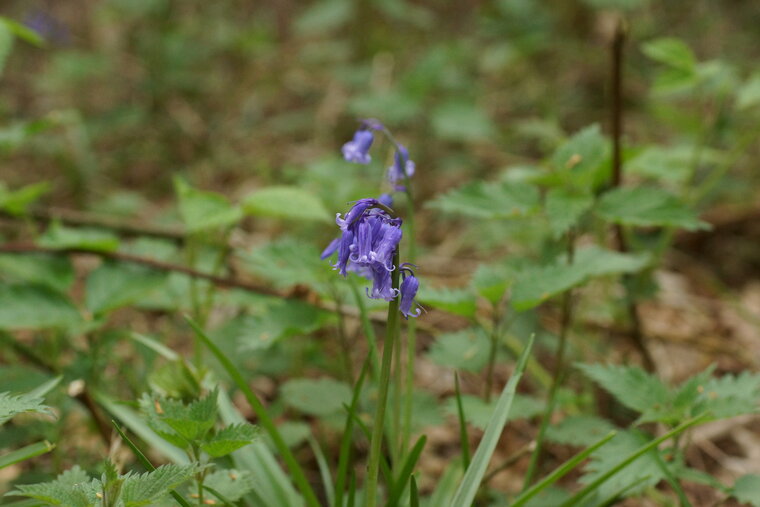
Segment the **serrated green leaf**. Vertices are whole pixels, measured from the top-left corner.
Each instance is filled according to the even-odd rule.
[[[191,442],[201,441],[216,422],[217,406],[216,400],[218,393],[215,389],[204,398],[187,404],[179,400],[169,399],[144,395],[140,400],[140,406],[150,428],[171,443],[184,449]]]
[[[292,238],[283,238],[270,242],[250,252],[245,258],[247,268],[254,273],[271,282],[277,288],[286,288],[298,284],[304,284],[318,288],[324,283],[328,276],[334,276],[328,263],[319,259],[320,251],[314,246]]]
[[[560,187],[549,190],[546,197],[546,212],[552,232],[556,238],[568,231],[571,227],[575,226],[580,218],[593,204],[593,197],[589,195],[574,193]]]
[[[649,41],[642,45],[642,50],[649,58],[679,70],[687,72],[694,72],[697,61],[691,49],[680,39],[669,37],[665,37]]]
[[[245,212],[252,215],[299,220],[331,222],[331,216],[319,198],[307,191],[298,187],[284,186],[273,186],[257,190],[245,197],[242,204]]]
[[[108,252],[117,250],[119,246],[119,238],[109,232],[98,229],[90,228],[75,228],[63,226],[58,222],[53,222],[37,240],[37,244],[43,247],[57,249],[79,248],[89,250],[103,251]]]
[[[351,397],[351,388],[344,383],[328,378],[312,379],[302,378],[289,380],[282,386],[281,393],[284,403],[306,414],[317,416],[326,416],[341,412],[344,404],[350,403]]]
[[[496,304],[502,299],[507,288],[512,285],[517,275],[518,270],[512,266],[505,264],[479,264],[474,273],[470,285],[479,295],[487,300],[492,304]]]
[[[706,382],[700,392],[694,411],[706,411],[716,418],[726,418],[746,414],[758,413],[760,406],[760,375],[745,371],[738,375],[727,374],[719,378],[713,378]]]
[[[220,333],[239,344],[243,350],[258,350],[268,348],[279,340],[295,335],[306,335],[320,329],[331,318],[330,314],[304,302],[293,300],[280,300],[270,306],[260,315],[238,317],[227,323]]]
[[[611,394],[623,405],[635,411],[643,413],[657,406],[667,406],[671,397],[668,387],[656,377],[637,367],[633,367],[617,365],[585,364],[576,365],[585,375]]]
[[[215,458],[227,455],[251,443],[257,436],[259,432],[255,426],[245,423],[229,425],[218,431],[209,439],[201,445],[201,449],[211,456]]]
[[[0,272],[11,277],[16,280],[30,282],[37,284],[47,285],[56,290],[62,292],[66,291],[74,280],[74,271],[70,259],[64,256],[30,253],[23,254],[0,254]]]
[[[635,156],[626,162],[626,172],[652,178],[665,183],[678,184],[685,182],[691,172],[694,161],[694,146],[682,144],[671,146],[649,146],[645,148]],[[715,163],[720,161],[724,158],[718,151],[703,147],[700,152],[700,157],[703,161]]]
[[[599,486],[597,493],[600,498],[607,498],[624,490],[624,496],[630,496],[658,483],[665,478],[665,470],[661,467],[662,457],[659,463],[657,457],[653,454],[659,450],[653,450],[635,460],[622,471],[614,475]],[[640,431],[622,431],[617,434],[605,445],[592,454],[591,459],[585,468],[585,473],[580,479],[581,484],[589,484],[612,469],[630,455],[634,453],[651,439]]]
[[[86,283],[86,290],[85,305],[92,313],[99,314],[132,304],[136,302],[145,295],[163,284],[167,279],[167,273],[137,265],[106,261],[97,268],[89,273]]]
[[[754,507],[760,507],[760,476],[752,474],[748,474],[743,476],[736,480],[731,495],[741,502],[748,503]]]
[[[560,423],[550,425],[547,429],[546,436],[547,440],[562,444],[576,446],[586,446],[591,445],[612,431],[616,429],[614,425],[608,421],[595,416],[585,415],[578,415],[564,418]]]
[[[222,229],[235,224],[244,216],[240,207],[231,204],[223,195],[212,192],[199,190],[192,187],[184,180],[178,177],[174,179],[175,191],[177,195],[180,214],[185,225],[190,232],[198,232],[213,229]]]
[[[26,213],[29,207],[37,201],[42,196],[50,191],[51,185],[47,182],[41,182],[24,186],[14,191],[9,191],[4,184],[0,184],[0,209],[14,215],[22,215]]]
[[[539,191],[535,186],[520,182],[488,182],[476,181],[465,185],[436,198],[429,205],[446,213],[458,214],[474,218],[490,219],[507,218],[517,218],[531,215],[537,211],[539,204]]]
[[[494,136],[495,129],[489,117],[479,108],[472,103],[445,103],[433,111],[431,119],[434,130],[437,136],[443,139],[462,142],[470,142],[487,140]]]
[[[426,305],[441,309],[450,313],[472,318],[475,314],[477,307],[475,295],[469,289],[449,288],[432,288],[427,284],[420,284],[421,287],[417,295],[417,299]]]
[[[0,392],[0,426],[16,415],[27,412],[50,413],[49,408],[43,404],[42,398],[25,395],[13,395],[7,392]]]
[[[649,257],[643,254],[624,254],[592,246],[580,250],[575,254],[574,263],[569,266],[564,258],[546,266],[529,266],[524,268],[520,274],[512,290],[512,303],[515,309],[522,311],[532,308],[556,295],[584,283],[591,278],[624,273],[632,273],[642,269],[649,263]]]
[[[483,330],[478,327],[450,333],[440,334],[431,347],[428,356],[435,363],[442,366],[476,372],[482,369],[488,361],[490,346],[490,341]]]
[[[606,220],[624,225],[639,226],[662,226],[679,227],[689,230],[706,229],[710,227],[707,223],[701,221],[696,217],[695,213],[677,198],[666,191],[655,187],[639,187],[633,188],[623,187],[605,193],[600,200],[596,209],[597,214]]]
[[[48,482],[24,485],[17,485],[15,490],[11,491],[8,495],[23,496],[46,502],[53,505],[58,505],[66,507],[92,507],[98,502],[96,495],[99,489],[99,482],[92,479],[77,465],[57,476],[55,480]]]
[[[0,329],[39,329],[75,326],[81,322],[81,317],[76,308],[66,296],[48,287],[40,285],[16,285],[0,283]]]
[[[599,125],[595,124],[583,129],[576,133],[557,149],[551,158],[551,165],[555,170],[566,174],[566,177],[572,186],[585,190],[591,187],[596,187],[605,179],[603,171],[609,155],[609,143],[602,134]]]
[[[232,469],[227,469],[223,470],[218,470],[208,475],[203,483],[218,492],[230,501],[238,501],[246,494],[255,488],[257,485],[254,474],[250,471],[240,471]]]
[[[152,471],[137,475],[127,475],[123,483],[121,498],[125,507],[138,507],[153,504],[169,494],[173,490],[192,477],[196,469],[195,464],[187,465],[170,464],[161,466]]]

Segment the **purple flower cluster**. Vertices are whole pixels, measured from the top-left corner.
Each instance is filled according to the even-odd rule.
[[[394,156],[394,164],[387,169],[387,179],[395,191],[405,191],[406,189],[403,183],[415,174],[415,164],[409,157],[408,150],[402,144],[395,142],[381,122],[374,119],[367,119],[362,121],[361,128],[355,132],[352,140],[343,145],[342,152],[344,159],[349,162],[364,164],[369,164],[371,160],[369,152],[374,140],[373,131],[385,132],[392,141],[396,148]]]
[[[401,219],[392,217],[387,206],[380,199],[359,199],[344,217],[337,213],[336,222],[342,232],[340,237],[332,241],[320,256],[324,260],[337,252],[337,262],[332,266],[344,276],[351,270],[372,281],[372,288],[367,290],[370,298],[391,301],[400,295],[400,309],[405,317],[419,315],[420,309],[412,310],[419,283],[408,265],[399,266],[394,263],[399,243],[402,237]],[[400,289],[394,288],[392,284],[392,271],[400,268],[403,279]]]

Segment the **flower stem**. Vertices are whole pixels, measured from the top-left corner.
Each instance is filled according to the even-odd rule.
[[[377,496],[380,462],[385,423],[385,416],[393,358],[393,348],[399,332],[399,297],[395,297],[389,304],[388,317],[382,355],[382,361],[379,382],[378,398],[372,431],[366,483],[366,507],[375,507],[377,503]],[[398,248],[395,253],[393,264],[398,267],[392,273],[392,287],[398,290],[400,273]]]

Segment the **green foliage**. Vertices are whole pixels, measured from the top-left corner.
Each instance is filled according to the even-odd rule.
[[[603,436],[616,429],[613,424],[608,421],[595,416],[587,415],[579,415],[567,417],[557,424],[553,424],[547,428],[547,439],[554,442],[567,445],[579,446],[590,445],[597,441]]]
[[[752,474],[745,475],[737,479],[732,489],[732,496],[741,502],[747,503],[755,507],[760,506],[760,476]]]
[[[69,507],[88,507],[93,506],[97,503],[98,481],[92,479],[77,465],[57,477],[54,481],[29,485],[19,485],[8,494],[24,496],[45,502],[51,505],[57,505]]]
[[[223,495],[228,501],[238,501],[245,495],[256,488],[257,485],[254,473],[246,470],[222,469],[209,474],[205,479],[204,485]]]
[[[423,303],[433,307],[442,309],[450,313],[466,317],[473,318],[477,309],[475,297],[473,293],[467,289],[451,288],[442,288],[438,289],[432,288],[425,284],[421,286],[417,298]]]
[[[512,266],[504,264],[479,264],[473,275],[470,285],[478,295],[484,298],[493,305],[497,304],[503,297],[506,290],[514,281],[517,275],[517,270]]]
[[[461,398],[463,409],[467,422],[473,426],[480,429],[485,429],[489,422],[495,406],[494,402],[488,403],[479,397],[471,395],[462,395]],[[512,404],[512,409],[507,419],[509,421],[520,419],[531,419],[541,413],[545,407],[545,403],[541,400],[531,397],[519,394],[515,394]],[[447,399],[445,409],[448,414],[453,416],[457,414],[456,399],[453,397]]]
[[[65,257],[34,253],[30,254],[0,254],[0,272],[15,281],[23,281],[38,284],[49,285],[52,289],[62,292],[67,290],[74,280],[74,271],[70,260]]]
[[[57,249],[78,249],[109,252],[117,250],[119,246],[119,239],[112,233],[99,229],[82,227],[78,228],[69,227],[62,225],[58,222],[53,222],[42,235],[38,238],[37,243],[43,247]]]
[[[247,267],[254,273],[273,283],[277,288],[285,288],[300,284],[304,284],[317,288],[322,286],[330,273],[330,269],[326,262],[319,260],[320,251],[314,245],[304,245],[301,241],[288,237],[270,242],[251,251],[245,258]]]
[[[494,135],[495,129],[489,118],[481,109],[470,104],[458,102],[450,102],[442,105],[433,112],[431,120],[436,134],[443,139],[449,140],[474,142],[487,140]]]
[[[238,317],[227,323],[221,333],[226,339],[235,340],[243,350],[257,350],[269,348],[279,340],[296,335],[306,335],[323,327],[330,318],[329,314],[301,301],[293,300],[282,300],[269,305],[261,315]]]
[[[88,310],[96,314],[100,314],[135,303],[148,293],[164,284],[167,279],[167,273],[138,265],[113,262],[105,262],[100,266],[89,273],[86,283],[86,293],[85,304]]]
[[[9,284],[0,282],[0,329],[37,329],[70,327],[78,325],[81,321],[79,312],[70,300],[64,295],[44,285],[31,285]]]
[[[328,378],[313,379],[297,378],[287,381],[282,387],[282,393],[283,401],[288,405],[308,415],[325,416],[341,412],[344,404],[350,403],[351,397],[351,388],[344,383]]]
[[[36,397],[29,395],[13,395],[7,392],[0,392],[0,425],[4,424],[16,415],[27,412],[50,413],[49,408],[43,404],[42,398]]]
[[[46,182],[36,183],[24,186],[14,191],[10,191],[7,187],[4,182],[0,181],[0,210],[4,211],[12,215],[22,215],[28,212],[28,208],[51,190],[50,184]],[[2,55],[0,55],[0,74],[2,71]],[[0,19],[0,34],[2,34],[2,19]]]
[[[230,425],[214,433],[212,437],[208,439],[201,445],[201,449],[210,456],[215,458],[227,455],[251,443],[258,435],[258,431],[256,427],[249,424],[242,423],[240,424]]]
[[[274,186],[260,189],[253,192],[244,198],[242,205],[246,213],[257,216],[271,217],[298,220],[330,222],[331,218],[327,210],[319,199],[311,193],[298,187],[282,186]]]
[[[512,182],[501,182],[489,183],[477,181],[465,185],[438,197],[429,205],[445,213],[459,214],[467,217],[484,219],[515,218],[529,216],[537,211],[539,203],[539,193],[537,188],[526,183]]]
[[[481,370],[487,362],[490,348],[490,342],[484,331],[480,328],[470,328],[465,330],[449,333],[445,333],[438,336],[429,351],[429,358],[434,362],[442,366],[476,372]]]
[[[584,129],[575,134],[557,149],[551,158],[550,162],[553,169],[562,175],[568,186],[584,189],[597,187],[605,180],[606,163],[609,155],[609,144],[602,134],[599,125],[594,124]]]
[[[602,197],[596,209],[598,215],[608,221],[625,225],[638,226],[665,226],[683,228],[689,230],[707,229],[709,225],[699,220],[692,211],[677,198],[666,191],[655,187],[638,187],[636,188],[621,188],[605,193]]]
[[[199,190],[192,187],[184,180],[178,177],[173,180],[177,196],[180,215],[189,232],[196,233],[203,231],[223,229],[235,224],[243,217],[243,211],[237,206],[233,205],[222,195],[212,192]]]
[[[562,188],[553,188],[547,193],[545,206],[547,216],[552,232],[557,239],[577,224],[582,215],[593,205],[593,199],[590,195],[572,192]]]

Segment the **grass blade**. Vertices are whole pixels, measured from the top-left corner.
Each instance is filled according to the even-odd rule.
[[[36,388],[27,393],[27,396],[33,398],[42,398],[60,383],[64,376],[58,376],[48,381],[47,381]]]
[[[56,446],[47,441],[40,441],[10,452],[0,457],[0,469],[7,467],[20,462],[40,455],[49,452]]]
[[[543,479],[518,496],[511,505],[517,507],[523,505],[540,492],[554,483],[572,470],[592,453],[610,441],[617,433],[613,431],[592,445],[577,454],[565,462],[548,475]]]
[[[411,474],[410,481],[410,507],[419,507],[419,495],[415,477]]]
[[[122,439],[130,448],[137,458],[149,472],[157,469],[142,452],[127,436],[121,429],[116,421],[112,420],[112,424]],[[168,493],[183,507],[192,507],[181,495],[179,495],[176,491],[172,490]]]
[[[370,358],[368,357],[365,361],[361,372],[354,387],[351,403],[351,405],[345,409],[348,411],[340,448],[336,481],[335,486],[335,496],[334,505],[341,507],[343,502],[343,496],[346,482],[347,474],[351,458],[351,446],[353,435],[353,422],[356,409],[363,384],[368,370],[370,366]]]
[[[308,442],[314,454],[316,460],[320,475],[322,479],[328,504],[333,505],[335,501],[335,492],[330,472],[324,453],[315,438],[311,434],[308,437]]]
[[[256,414],[259,423],[269,435],[278,451],[281,455],[296,485],[304,497],[307,504],[311,507],[319,507],[319,502],[301,467],[298,463],[263,405],[250,388],[240,372],[216,345],[210,339],[202,329],[190,317],[185,318],[199,338],[218,360],[244,395]]]
[[[455,392],[460,434],[460,444],[461,448],[463,465],[466,470],[469,466],[470,462],[470,453],[469,440],[467,432],[465,415],[461,398],[460,386],[458,372],[455,372]]]
[[[497,402],[489,423],[486,428],[484,435],[463,478],[451,503],[452,507],[470,506],[476,495],[486,471],[488,465],[507,420],[517,386],[523,372],[535,338],[531,336],[518,361],[514,373],[504,388]]]
[[[417,441],[407,456],[397,480],[393,483],[386,506],[391,507],[397,506],[406,487],[407,482],[412,475],[413,470],[426,443],[426,436],[422,435]]]
[[[707,417],[707,413],[686,421],[672,430],[646,444],[628,456],[615,466],[579,491],[569,499],[564,502],[561,507],[567,507],[575,505],[587,495],[597,488],[603,483],[614,475],[622,470],[640,457],[656,447],[663,442],[681,433],[690,427],[703,422]]]

